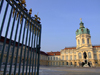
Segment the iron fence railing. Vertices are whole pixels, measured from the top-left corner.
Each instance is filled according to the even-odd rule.
[[[35,75],[39,75],[39,64],[40,50],[41,34],[41,25],[39,21],[37,20],[37,16],[35,17],[31,17],[31,12],[32,10],[29,11],[29,14],[25,7],[25,3],[21,2],[21,0],[0,0],[0,14],[2,13],[2,9],[4,9],[4,11],[3,15],[0,15],[4,17],[1,19],[0,30],[0,42],[2,45],[2,49],[0,53],[0,74],[3,75],[9,74],[9,75],[13,74],[14,75],[18,74],[19,75]],[[6,45],[8,45],[8,48],[6,50],[8,52],[5,52],[5,49]],[[5,8],[2,6],[6,6]],[[9,14],[9,15],[6,14],[10,13]],[[6,56],[4,55],[5,53],[6,55]],[[12,51],[11,49],[12,46]],[[13,15],[13,19],[12,17]],[[18,1],[20,2],[17,2]],[[6,24],[8,25],[5,25]],[[2,36],[3,35],[5,36]],[[11,37],[8,37],[9,36]]]

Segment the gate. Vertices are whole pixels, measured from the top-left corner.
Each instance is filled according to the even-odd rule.
[[[41,28],[40,19],[36,14],[34,18],[31,16],[32,12],[32,9],[29,10],[29,13],[26,8],[25,0],[0,0],[0,75],[39,75],[39,63],[40,51],[41,33]],[[5,10],[4,11],[4,12],[1,11]],[[2,20],[1,18],[2,16]],[[6,7],[3,7],[4,6]]]

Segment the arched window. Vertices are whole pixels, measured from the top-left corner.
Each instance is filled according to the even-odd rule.
[[[81,53],[78,53],[79,59],[83,58],[82,57]]]
[[[78,44],[80,44],[80,40],[78,38]]]
[[[72,66],[72,61],[71,64]]]
[[[85,42],[83,38],[82,41],[83,45]]]
[[[89,37],[87,40],[87,44],[89,44]]]
[[[68,62],[66,62],[66,65],[68,65]]]
[[[88,58],[91,58],[91,52],[88,52]]]

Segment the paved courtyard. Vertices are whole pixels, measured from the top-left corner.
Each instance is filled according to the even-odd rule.
[[[100,75],[100,68],[88,68],[76,67],[78,68],[70,67],[42,67],[44,66],[40,67],[40,71],[39,75]]]

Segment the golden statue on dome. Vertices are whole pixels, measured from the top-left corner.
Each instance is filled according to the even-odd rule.
[[[81,23],[82,22],[82,18],[80,18]]]

